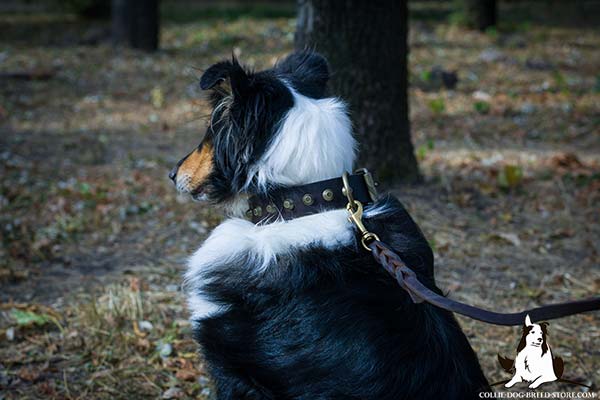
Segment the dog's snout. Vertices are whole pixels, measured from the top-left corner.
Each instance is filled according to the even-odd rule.
[[[538,338],[537,340],[538,342],[542,342],[543,339],[542,338]]]
[[[169,178],[174,182],[176,182],[176,179],[178,171],[180,167],[183,163],[194,151],[193,151],[187,155],[183,158],[177,162],[177,164],[173,167],[169,173]]]
[[[177,166],[173,167],[169,173],[169,177],[171,180],[175,182],[175,181],[177,174],[179,166],[180,165],[175,165]]]

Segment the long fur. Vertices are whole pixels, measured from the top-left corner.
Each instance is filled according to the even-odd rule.
[[[298,93],[290,87],[294,100],[294,106],[286,115],[269,148],[248,176],[248,187],[254,179],[258,187],[265,191],[271,183],[292,186],[336,177],[347,171],[351,171],[354,163],[356,143],[352,135],[350,120],[344,103],[334,98],[312,99]]]
[[[380,400],[421,399],[471,399],[490,389],[473,351],[453,315],[427,304],[415,304],[360,245],[344,210],[335,210],[291,220],[256,226],[239,218],[230,218],[217,227],[190,260],[186,280],[194,332],[215,383],[218,399],[367,399]],[[203,88],[213,90],[214,119],[205,139],[215,148],[214,172],[205,184],[209,198],[215,203],[234,202],[238,209],[248,194],[269,192],[270,188],[307,183],[336,176],[351,168],[356,149],[344,103],[325,96],[328,70],[325,59],[314,53],[294,53],[270,70],[255,73],[246,71],[235,61],[220,63],[208,69],[200,82]],[[386,196],[365,210],[365,224],[397,252],[427,286],[439,293],[433,274],[433,253],[422,233],[398,200]]]
[[[475,356],[452,314],[427,305],[414,305],[410,299],[367,253],[357,247],[353,236],[349,243],[328,247],[318,242],[286,247],[264,267],[250,249],[212,263],[204,273],[202,286],[194,288],[216,304],[228,306],[220,313],[193,320],[196,338],[201,343],[221,398],[294,399],[423,399],[436,398],[455,399],[476,398],[478,392],[488,387]],[[386,199],[388,212],[367,220],[368,227],[377,231],[417,272],[424,283],[439,292],[434,284],[431,251],[415,224],[396,199]]]

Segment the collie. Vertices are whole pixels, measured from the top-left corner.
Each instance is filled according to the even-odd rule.
[[[501,357],[499,359],[507,371],[514,370],[513,378],[504,385],[509,388],[520,382],[526,382],[530,383],[529,388],[534,389],[545,383],[556,381],[561,377],[564,366],[562,358],[553,356],[551,349],[547,342],[547,323],[532,323],[528,314],[526,317],[521,339],[517,348],[517,355],[515,360],[505,359]]]
[[[478,392],[490,390],[477,359],[453,314],[426,304],[415,304],[360,245],[343,203],[339,176],[353,168],[356,147],[346,106],[340,99],[326,96],[329,68],[324,57],[312,52],[293,53],[269,70],[251,73],[234,59],[213,65],[201,76],[200,87],[209,92],[213,111],[205,137],[169,174],[179,189],[197,199],[223,205],[229,218],[219,225],[191,257],[185,279],[194,334],[201,347],[219,399],[457,399],[478,398]],[[433,253],[423,234],[399,201],[387,195],[366,202],[364,224],[400,255],[426,286],[440,293],[434,282]]]

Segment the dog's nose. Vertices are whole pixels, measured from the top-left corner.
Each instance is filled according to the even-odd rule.
[[[541,338],[536,339],[539,341],[537,342],[542,342],[543,339]]]
[[[178,167],[177,164],[174,168],[173,167],[169,173],[169,177],[174,183],[178,171]]]

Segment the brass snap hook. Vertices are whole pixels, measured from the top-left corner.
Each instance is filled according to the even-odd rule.
[[[348,220],[354,224],[359,231],[361,236],[361,243],[364,248],[369,251],[373,251],[367,245],[374,240],[379,240],[379,237],[375,234],[367,230],[362,221],[363,211],[363,206],[361,202],[354,199],[352,195],[348,179],[348,174],[346,171],[342,176],[345,194],[348,199],[348,202],[346,208],[349,214]]]

